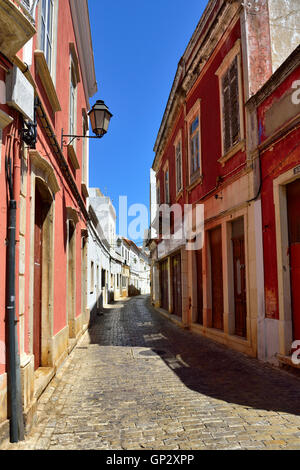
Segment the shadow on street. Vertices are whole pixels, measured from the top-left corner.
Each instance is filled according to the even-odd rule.
[[[98,344],[102,346],[118,346],[136,348],[150,348],[151,352],[147,355],[158,355],[188,388],[200,394],[230,403],[258,409],[284,412],[296,415],[300,415],[300,382],[298,378],[232,350],[201,336],[180,328],[161,316],[151,305],[148,296],[140,296],[129,300],[117,302],[102,310],[102,315],[94,317],[89,328],[90,344]]]

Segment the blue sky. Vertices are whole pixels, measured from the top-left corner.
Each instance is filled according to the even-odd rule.
[[[98,93],[91,99],[91,105],[98,99],[103,99],[113,114],[109,130],[101,141],[90,139],[90,187],[98,187],[107,195],[111,197],[118,213],[118,204],[119,196],[128,195],[128,204],[141,203],[149,206],[149,173],[154,157],[153,148],[175,74],[178,63],[207,3],[207,0],[189,0],[185,3],[180,0],[116,0],[112,2],[105,2],[101,0],[89,0],[90,17],[98,88]]]

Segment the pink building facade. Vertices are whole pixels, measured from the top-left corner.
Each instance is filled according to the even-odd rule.
[[[15,287],[15,301],[20,365],[22,408],[25,424],[29,428],[34,418],[37,400],[88,325],[89,313],[86,307],[86,292],[87,220],[86,199],[88,195],[88,144],[86,139],[70,141],[68,137],[62,138],[62,134],[89,135],[89,100],[97,91],[87,2],[83,0],[49,0],[16,2],[0,1],[2,31],[8,28],[12,34],[1,36],[0,45],[0,110],[1,138],[0,197],[1,201],[0,226],[1,245],[0,290],[0,426],[3,436],[7,435],[10,399],[8,386],[10,371],[8,340],[8,266],[10,259],[6,245],[8,234],[9,201],[13,198],[16,202]],[[36,123],[36,139],[28,140],[28,127],[35,133],[32,123]],[[13,182],[10,194],[9,181]]]

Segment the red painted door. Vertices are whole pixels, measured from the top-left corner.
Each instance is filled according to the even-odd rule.
[[[41,294],[42,290],[42,237],[43,215],[43,202],[38,189],[36,189],[35,196],[35,219],[34,242],[34,301],[33,324],[33,343],[34,365],[36,370],[41,364],[41,306],[42,298]]]
[[[210,231],[210,238],[211,260],[211,275],[212,297],[212,327],[214,328],[223,330],[223,283],[222,260],[222,241],[221,228],[220,226]]]
[[[182,315],[182,298],[181,275],[181,255],[179,254],[173,257],[172,258],[172,269],[173,291],[173,314],[174,314],[181,317]]]
[[[203,324],[203,286],[202,265],[202,250],[198,250],[194,253],[196,253],[196,259],[197,281],[197,323],[202,324]]]
[[[288,217],[289,239],[290,268],[291,280],[291,293],[292,305],[293,327],[293,340],[300,340],[300,264],[300,178],[287,186],[287,201]]]
[[[245,257],[244,238],[232,238],[233,248],[233,258],[234,280],[234,294],[235,316],[235,334],[242,337],[246,337],[246,319],[247,315],[246,304],[246,287],[245,264]]]
[[[168,261],[166,260],[160,263],[160,279],[161,299],[161,308],[167,310],[169,309],[168,292]]]

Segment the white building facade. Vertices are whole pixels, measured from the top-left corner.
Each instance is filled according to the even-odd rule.
[[[89,195],[88,204],[90,220],[88,237],[87,264],[87,306],[92,316],[101,312],[102,308],[116,300],[130,296],[150,294],[150,264],[149,257],[145,251],[141,249],[132,241],[116,235],[116,212],[111,200],[109,197],[103,195],[99,188],[89,188]]]

